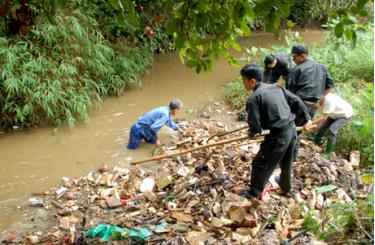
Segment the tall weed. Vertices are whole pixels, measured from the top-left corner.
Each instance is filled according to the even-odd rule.
[[[230,107],[234,109],[238,109],[242,108],[245,104],[248,95],[242,83],[242,81],[240,77],[238,77],[227,84],[224,89],[224,97],[226,101],[230,106]]]

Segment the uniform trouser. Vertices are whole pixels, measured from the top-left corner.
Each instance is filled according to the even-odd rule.
[[[277,131],[278,132],[272,131],[266,136],[264,142],[262,143],[259,151],[254,158],[252,164],[252,169],[250,185],[248,192],[250,196],[258,198],[263,191],[268,180],[279,163],[281,173],[279,183],[280,186],[283,191],[287,192],[291,190],[291,182],[292,168],[293,152],[295,145],[296,130],[293,122],[286,127]]]
[[[293,161],[296,161],[298,156],[298,153],[300,145],[300,134],[303,132],[301,131],[299,132],[297,132],[297,137],[295,142],[295,146],[293,154]],[[316,112],[317,108],[315,107],[311,107],[307,105],[306,106],[307,111],[311,118],[311,120],[312,120]]]
[[[320,125],[317,130],[317,136],[323,136],[326,132],[328,129],[328,136],[327,134],[328,140],[329,140],[333,143],[335,143],[337,134],[340,128],[344,127],[342,126],[351,118],[340,117],[342,118],[335,119],[328,117],[328,119],[321,124]]]

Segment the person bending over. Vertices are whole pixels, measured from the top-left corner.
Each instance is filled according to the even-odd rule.
[[[285,81],[288,82],[288,76],[291,69],[292,64],[291,57],[289,54],[283,53],[275,53],[277,54],[266,55],[264,59],[264,63],[265,67],[264,66],[263,81],[265,83],[270,83],[272,84],[280,81],[280,77],[282,76]]]
[[[323,136],[327,133],[327,137],[328,139],[325,151],[322,155],[326,158],[328,158],[331,152],[334,150],[336,142],[336,137],[339,131],[344,125],[353,115],[353,110],[351,105],[343,99],[337,95],[331,92],[330,92],[319,101],[319,105],[322,111],[322,115],[319,119],[312,121],[312,127],[319,125],[315,134],[314,139],[315,144],[322,145]]]
[[[137,149],[139,146],[142,140],[144,140],[149,143],[155,144],[157,148],[160,148],[161,144],[157,136],[158,131],[165,125],[175,130],[181,131],[180,127],[176,124],[174,122],[171,117],[176,115],[182,107],[183,105],[182,101],[177,99],[173,99],[168,106],[164,106],[156,108],[146,113],[138,119],[136,123],[131,126],[129,141],[127,147],[129,149]]]

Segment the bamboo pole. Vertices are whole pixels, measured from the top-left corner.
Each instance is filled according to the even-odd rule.
[[[148,158],[141,160],[131,162],[131,164],[137,164],[151,161],[158,160],[184,154],[202,149],[203,149],[215,146],[226,144],[237,141],[241,141],[244,140],[249,139],[249,136],[245,135],[243,136],[242,136],[234,138],[221,141],[205,145],[203,145],[193,148],[191,148],[176,152],[165,155],[157,156]]]
[[[296,127],[296,131],[299,132],[304,130],[306,129],[302,126],[298,126],[300,127]]]
[[[186,149],[181,151],[176,152],[165,155],[157,156],[144,159],[136,161],[130,163],[134,165],[146,162],[154,161],[172,157],[175,156],[180,155],[199,150],[215,146],[231,143],[236,141],[240,141],[244,140],[249,139],[248,135],[238,137],[234,138],[216,142],[210,144],[198,146],[198,147]],[[302,127],[296,127],[296,131],[301,131],[305,128],[301,126]],[[265,135],[261,134],[256,137],[263,136]],[[240,128],[243,129],[246,127],[242,127],[244,128]],[[236,130],[240,130],[241,129],[236,129]],[[257,141],[256,138],[255,141]]]
[[[213,138],[217,136],[218,137],[219,137],[236,132],[242,130],[246,128],[248,128],[248,126],[247,125],[242,127],[229,131],[218,134],[214,134],[212,135],[206,139],[202,138],[194,141],[192,141],[189,139],[179,142],[174,145],[179,146],[180,146],[187,143],[198,143],[198,142],[206,140],[207,142]]]
[[[248,125],[245,126],[229,131],[218,134],[215,134],[209,137],[207,140],[208,141],[213,138],[217,136],[218,137],[219,137],[229,134],[242,130],[248,128]]]

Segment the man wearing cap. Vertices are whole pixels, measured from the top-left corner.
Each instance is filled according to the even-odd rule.
[[[264,66],[263,81],[265,83],[270,83],[270,84],[278,82],[278,81],[282,75],[284,80],[287,82],[288,78],[288,75],[290,71],[291,67],[292,64],[290,55],[285,53],[275,53],[277,54],[273,54],[265,56],[264,62],[265,68]]]
[[[183,103],[177,99],[173,99],[168,106],[164,106],[156,108],[148,112],[139,118],[135,124],[131,127],[129,141],[127,148],[130,149],[137,149],[143,139],[149,143],[155,144],[157,148],[160,148],[161,144],[157,136],[158,131],[165,125],[175,130],[181,130],[179,126],[172,120],[171,116],[175,116],[180,109],[182,109]]]
[[[266,129],[270,130],[269,134],[265,136],[265,139],[261,145],[260,149],[252,161],[252,168],[251,179],[249,189],[242,195],[247,198],[260,198],[267,182],[278,164],[281,169],[281,173],[278,182],[281,188],[285,192],[291,191],[292,163],[292,156],[295,145],[296,128],[294,122],[295,115],[299,115],[304,118],[307,128],[311,121],[305,106],[299,98],[277,84],[270,84],[262,83],[262,72],[258,65],[252,64],[248,64],[242,68],[240,73],[243,81],[243,84],[247,91],[252,92],[252,95],[248,98],[246,107],[248,114],[248,121],[249,127],[248,134],[250,138]]]
[[[293,61],[297,64],[291,71],[289,75],[289,79],[287,89],[302,99],[306,105],[310,115],[312,118],[315,114],[316,110],[318,106],[318,102],[329,90],[335,86],[334,81],[330,77],[326,67],[322,64],[315,61],[309,59],[309,53],[308,49],[305,45],[301,44],[297,44],[292,47],[292,52],[291,50]]]
[[[302,99],[306,106],[311,118],[313,118],[318,107],[318,101],[335,86],[334,81],[330,77],[326,67],[322,64],[309,59],[309,50],[304,44],[297,44],[293,46],[291,51],[293,60],[297,65],[290,72],[287,85],[288,90]],[[294,155],[294,162],[297,158],[299,145],[299,137],[297,137]],[[296,123],[298,127],[300,119],[296,117]]]

